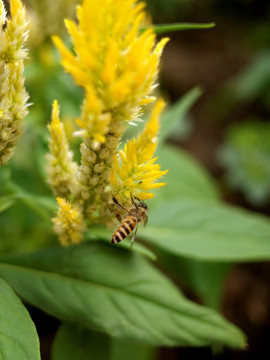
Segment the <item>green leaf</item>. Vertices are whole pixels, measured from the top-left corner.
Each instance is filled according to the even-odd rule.
[[[36,360],[40,359],[39,346],[39,342],[35,327],[27,311],[20,300],[8,284],[0,278],[0,360]]]
[[[179,149],[176,149],[170,146],[165,146],[159,149],[158,156],[159,154],[158,162],[163,170],[167,169],[169,170],[162,180],[166,182],[167,185],[156,191],[156,197],[149,202],[150,212],[149,214],[151,219],[151,209],[157,204],[161,205],[169,199],[174,199],[178,198],[180,202],[184,198],[204,199],[209,201],[214,201],[218,200],[218,191],[215,184],[203,168],[197,163],[187,154]]]
[[[91,331],[80,326],[80,325],[73,323],[64,323],[58,331],[53,344],[52,353],[52,360],[104,360],[109,359],[110,349],[110,339],[108,336],[101,333]]]
[[[215,25],[214,21],[210,23],[177,23],[167,24],[155,25],[153,26],[156,33],[157,34],[163,34],[167,32],[181,31],[186,30],[202,29],[206,29],[213,28]]]
[[[230,127],[225,140],[225,144],[220,148],[219,158],[222,164],[226,169],[225,177],[231,186],[242,191],[248,201],[257,206],[267,205],[269,203],[270,189],[270,145],[269,141],[270,135],[270,124],[256,120],[244,122]]]
[[[0,196],[0,213],[4,211],[9,208],[9,207],[13,205],[14,201],[14,197],[12,196]]]
[[[164,113],[161,118],[161,127],[162,131],[159,135],[159,144],[164,143],[168,137],[172,134],[173,130],[177,124],[183,122],[189,111],[194,104],[201,95],[202,91],[200,87],[195,87],[189,91],[184,95],[174,104],[167,109]]]
[[[77,322],[88,328],[104,332],[119,339],[130,340],[156,345],[164,345],[173,346],[178,345],[201,346],[212,344],[219,344],[239,348],[244,346],[245,338],[241,331],[225,320],[214,311],[188,301],[171,282],[150,263],[142,257],[132,252],[109,245],[88,243],[68,248],[59,248],[37,252],[33,254],[19,255],[2,259],[0,266],[0,273],[16,290],[20,296],[52,315],[65,320]]]
[[[152,360],[156,359],[156,356],[157,350],[155,347],[145,344],[139,343],[132,341],[125,341],[117,339],[112,339],[112,353],[110,359],[111,360]]]
[[[213,261],[247,261],[270,260],[270,225],[269,220],[265,217],[248,212],[236,207],[223,205],[213,202],[183,198],[181,201],[172,199],[159,206],[153,208],[149,214],[149,224],[145,229],[141,228],[140,233],[148,242],[161,249],[173,254],[200,260]]]
[[[98,226],[93,226],[87,231],[85,235],[85,239],[89,241],[103,241],[107,243],[111,240],[112,230],[104,227]],[[134,251],[141,255],[146,257],[153,261],[157,261],[157,257],[156,254],[142,244],[136,241],[133,245],[131,250],[131,242],[127,240],[119,243],[117,246],[121,248],[127,249],[131,251]]]

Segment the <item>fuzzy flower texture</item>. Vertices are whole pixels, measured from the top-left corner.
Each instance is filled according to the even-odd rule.
[[[77,8],[77,22],[65,19],[65,24],[71,38],[74,51],[69,50],[60,38],[55,36],[53,40],[62,57],[62,66],[73,78],[77,85],[83,87],[85,95],[80,116],[76,121],[78,128],[74,135],[81,138],[80,152],[81,156],[81,164],[74,162],[59,115],[58,101],[53,103],[52,120],[49,126],[50,136],[50,152],[47,156],[49,183],[58,199],[59,211],[53,221],[61,242],[65,245],[79,242],[82,237],[86,222],[112,225],[114,221],[114,207],[112,199],[113,194],[123,206],[131,207],[130,194],[142,200],[147,200],[155,195],[150,191],[166,184],[158,181],[167,171],[161,171],[154,156],[159,128],[159,118],[165,103],[154,97],[153,92],[157,85],[157,81],[160,58],[164,47],[168,39],[164,38],[157,43],[153,27],[141,30],[146,20],[145,4],[134,0],[85,0]],[[144,106],[153,102],[151,116],[137,139],[130,140],[120,149],[122,136],[128,127],[140,122]]]
[[[22,121],[27,113],[27,104],[28,96],[24,87],[24,83],[23,72],[24,68],[23,61],[26,57],[26,51],[24,48],[24,44],[28,36],[27,25],[25,10],[20,0],[10,0],[10,18],[7,17],[3,1],[0,0],[0,165],[7,164],[14,152],[15,147],[19,139],[22,132]]]

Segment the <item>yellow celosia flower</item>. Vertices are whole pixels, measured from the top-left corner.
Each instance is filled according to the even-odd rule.
[[[62,56],[62,65],[73,77],[77,84],[83,87],[86,92],[85,112],[77,124],[84,130],[80,133],[83,138],[93,137],[96,141],[105,142],[105,137],[110,131],[110,123],[135,120],[140,114],[141,106],[153,100],[151,94],[156,80],[159,61],[163,48],[168,39],[163,39],[155,46],[155,35],[152,27],[140,34],[140,27],[145,17],[143,10],[144,4],[131,0],[105,0],[101,3],[97,0],[84,0],[77,9],[78,25],[72,21],[66,20],[66,26],[72,38],[75,54],[68,50],[60,38],[54,36],[54,41]]]
[[[77,164],[72,161],[73,155],[69,148],[64,129],[63,123],[60,122],[59,115],[59,109],[57,101],[54,101],[52,111],[52,120],[48,127],[50,132],[50,139],[49,146],[50,152],[47,156],[47,172],[49,176],[48,181],[52,188],[55,195],[67,198],[71,195],[75,195],[79,191],[78,182],[78,175]]]
[[[58,197],[57,200],[59,208],[57,214],[58,215],[53,219],[54,227],[55,232],[59,235],[59,239],[62,245],[69,246],[67,245],[78,244],[81,242],[83,233],[85,229],[85,226],[81,210],[77,205],[73,206],[69,202],[62,198]]]
[[[156,181],[162,176],[168,172],[166,171],[161,171],[159,165],[155,163],[157,157],[153,158],[158,142],[157,137],[159,129],[159,117],[164,105],[163,101],[159,100],[155,105],[150,118],[143,131],[136,140],[134,138],[128,141],[123,150],[114,155],[113,168],[111,174],[111,179],[112,193],[117,195],[120,200],[125,203],[130,201],[130,194],[144,200],[152,198],[155,195],[146,191],[157,188],[165,185],[167,183],[157,183]]]
[[[27,105],[28,95],[24,87],[23,69],[24,71],[23,61],[26,56],[26,51],[23,47],[28,35],[27,28],[27,24],[25,10],[20,0],[11,0],[10,5],[11,18],[7,18],[3,2],[4,1],[0,0],[0,165],[6,164],[14,153],[15,147],[19,140],[22,130],[22,120],[27,114]]]
[[[168,39],[166,38],[157,43],[153,27],[142,32],[141,27],[145,20],[144,3],[133,0],[83,0],[82,5],[77,7],[78,23],[66,19],[66,26],[72,40],[74,51],[69,50],[58,36],[53,37],[53,41],[61,53],[63,68],[73,76],[76,83],[84,88],[85,96],[80,117],[76,121],[79,128],[73,135],[83,138],[80,147],[81,163],[78,168],[79,192],[72,197],[73,203],[79,204],[86,219],[91,221],[109,225],[114,221],[114,206],[112,202],[112,195],[116,196],[123,204],[130,205],[130,193],[141,199],[148,199],[154,196],[150,191],[166,184],[156,182],[167,171],[161,171],[153,156],[156,149],[159,126],[159,116],[165,104],[160,99],[155,105],[150,119],[139,137],[128,142],[122,151],[116,155],[122,136],[128,125],[141,121],[140,117],[143,113],[143,107],[147,104],[154,101],[153,91],[156,86],[160,57],[164,47]],[[58,152],[64,147],[58,138],[59,145],[55,144]],[[73,172],[76,179],[76,172],[74,168]],[[60,221],[58,231],[60,234]]]
[[[81,199],[92,221],[94,217],[99,221],[108,215],[105,210],[111,199],[110,184],[110,175],[114,154],[117,150],[123,134],[128,124],[138,120],[142,112],[142,107],[148,103],[154,101],[153,90],[156,86],[159,63],[162,51],[168,39],[164,38],[157,45],[154,30],[150,28],[142,33],[140,29],[145,19],[144,3],[133,0],[105,0],[101,3],[97,0],[83,0],[82,5],[77,7],[78,24],[67,19],[65,23],[72,40],[74,52],[70,51],[59,37],[52,37],[62,56],[62,64],[66,71],[72,75],[76,83],[84,88],[85,94],[81,115],[77,122],[80,129],[74,133],[84,139],[81,148],[81,165],[79,169],[81,186]]]

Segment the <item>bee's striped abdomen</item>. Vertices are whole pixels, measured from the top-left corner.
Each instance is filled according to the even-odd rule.
[[[133,231],[137,224],[137,221],[135,217],[133,216],[127,216],[117,228],[114,232],[111,239],[111,243],[117,243],[123,240],[124,239]]]

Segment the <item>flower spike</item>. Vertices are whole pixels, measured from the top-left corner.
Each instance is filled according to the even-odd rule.
[[[166,37],[157,43],[154,30],[151,26],[145,30],[141,31],[146,21],[145,3],[134,0],[83,0],[81,5],[77,7],[77,22],[66,19],[65,24],[74,48],[70,50],[58,36],[53,36],[53,42],[60,52],[62,66],[73,78],[76,84],[82,87],[85,93],[80,115],[76,120],[79,129],[73,134],[82,140],[80,147],[81,161],[77,169],[72,169],[74,176],[78,181],[76,193],[71,191],[71,197],[63,193],[59,195],[72,200],[73,204],[79,204],[84,218],[91,222],[111,225],[114,221],[114,206],[111,196],[116,193],[122,203],[130,202],[130,193],[139,199],[149,199],[155,195],[150,190],[166,185],[156,181],[167,172],[161,170],[154,157],[159,129],[159,116],[164,106],[163,101],[157,100],[150,119],[139,137],[127,142],[123,150],[119,150],[123,135],[128,126],[141,121],[145,105],[156,101],[154,90],[157,86],[157,80],[161,54],[168,40]],[[68,153],[67,147],[60,145],[61,141],[60,137],[54,144],[59,143],[59,153],[61,148],[66,149],[64,153]],[[65,184],[70,191],[71,178]],[[53,148],[51,143],[50,148],[52,154]]]
[[[24,68],[23,61],[26,57],[27,53],[24,47],[25,42],[28,36],[27,23],[25,10],[20,0],[11,0],[10,5],[11,18],[7,18],[3,1],[0,0],[0,165],[4,165],[8,163],[13,154],[22,133],[22,122],[24,118],[28,113],[27,108],[28,106],[27,102],[29,97],[24,87],[24,81],[23,74]]]

